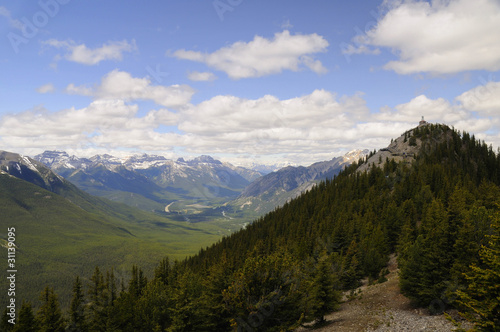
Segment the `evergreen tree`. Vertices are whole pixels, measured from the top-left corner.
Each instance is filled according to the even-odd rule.
[[[341,285],[343,290],[351,289],[355,288],[359,286],[359,280],[361,276],[361,267],[360,267],[358,246],[355,240],[352,240],[343,259],[340,280]]]
[[[170,262],[168,257],[167,257],[163,259],[155,269],[154,279],[158,280],[165,284],[169,284],[170,279],[170,275],[171,269]]]
[[[87,331],[86,320],[85,322],[84,305],[84,296],[82,288],[82,284],[78,276],[76,276],[75,281],[73,287],[73,296],[71,301],[70,306],[69,314],[70,318],[68,330],[71,331]]]
[[[158,279],[155,279],[147,284],[141,296],[137,301],[135,308],[137,315],[137,326],[139,326],[142,331],[153,331],[157,329],[164,332],[171,323],[171,320],[169,314],[169,308],[174,304],[170,301],[168,286],[166,285]]]
[[[450,277],[450,270],[452,263],[452,242],[449,237],[450,233],[447,214],[442,203],[438,200],[433,200],[426,212],[424,219],[420,228],[420,234],[414,243],[407,252],[407,259],[403,261],[400,270],[400,281],[401,291],[418,305],[423,306],[432,306],[435,301],[441,301],[445,293]],[[440,304],[439,308],[429,307],[437,310],[443,309]]]
[[[225,331],[230,329],[230,313],[224,302],[223,296],[223,292],[231,283],[231,279],[232,275],[227,258],[227,253],[223,251],[219,262],[211,266],[208,271],[207,275],[202,281],[203,293],[200,299],[200,310],[204,318],[202,325],[203,330],[211,331]]]
[[[62,315],[57,297],[53,289],[47,286],[41,295],[40,299],[42,304],[37,313],[36,317],[38,326],[40,331],[47,332],[63,332],[65,324]]]
[[[167,332],[179,332],[198,331],[203,318],[200,313],[199,308],[200,310],[199,300],[202,292],[199,277],[189,270],[185,270],[177,279],[171,294],[172,307],[171,305],[169,315],[172,320],[172,322]]]
[[[103,276],[99,268],[100,267],[96,267],[93,274],[90,279],[89,290],[88,288],[89,302],[89,329],[93,331],[104,331],[105,324],[106,320],[104,309],[104,290],[105,288]]]
[[[488,245],[482,247],[480,254],[480,264],[471,266],[471,271],[465,274],[468,284],[466,289],[457,292],[458,298],[458,303],[468,310],[463,314],[471,321],[475,323],[479,331],[500,331],[500,232],[500,216],[497,215],[494,219],[492,225],[494,233],[488,236],[489,240]]]
[[[9,309],[7,308],[5,308],[3,313],[2,318],[0,322],[0,326],[2,329],[2,331],[10,331],[15,327],[13,326],[16,326],[9,322],[9,319],[11,319],[8,314],[9,313]]]
[[[326,255],[320,259],[317,267],[312,284],[311,296],[312,316],[320,322],[325,322],[325,315],[337,309],[341,298],[341,293],[337,290],[338,284],[338,279],[333,275],[331,265]]]
[[[23,302],[21,308],[19,312],[19,318],[17,323],[12,331],[17,332],[34,332],[38,331],[37,323],[33,312],[31,302]]]

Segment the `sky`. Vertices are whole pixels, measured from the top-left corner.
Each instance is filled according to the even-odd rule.
[[[0,1],[0,149],[32,156],[47,150],[61,150],[83,157],[106,153],[118,156],[147,153],[173,158],[206,155],[238,165],[285,163],[305,165],[339,156],[354,149],[381,149],[419,122],[422,116],[430,123],[443,123],[471,133],[496,149],[500,146],[500,0],[438,0],[430,1],[400,0],[150,0],[142,2],[131,0],[40,0],[36,1]]]

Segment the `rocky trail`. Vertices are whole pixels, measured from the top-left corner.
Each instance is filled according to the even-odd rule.
[[[326,317],[327,323],[321,327],[305,326],[295,330],[299,332],[311,331],[320,332],[376,332],[423,331],[444,332],[453,331],[455,327],[442,315],[431,316],[426,309],[416,309],[411,306],[409,300],[400,293],[398,282],[398,269],[395,257],[391,257],[389,264],[389,273],[386,277],[388,280],[382,284],[364,285],[357,289],[354,295],[349,300],[345,294],[339,311],[332,313]]]

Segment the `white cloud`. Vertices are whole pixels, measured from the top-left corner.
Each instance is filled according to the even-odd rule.
[[[177,108],[181,107],[189,102],[194,92],[192,88],[186,85],[156,86],[151,84],[150,78],[138,78],[132,77],[130,73],[115,70],[102,77],[101,84],[96,87],[92,88],[84,86],[77,86],[70,84],[66,87],[65,91],[70,94],[77,94],[95,97],[97,99],[121,99],[129,101],[134,100],[153,100],[156,104],[168,107]]]
[[[218,78],[217,77],[216,75],[210,72],[199,72],[196,71],[188,73],[188,79],[192,80],[193,81],[213,81]]]
[[[475,88],[465,92],[456,98],[461,102],[465,108],[470,110],[479,112],[480,114],[489,115],[493,115],[498,116],[500,109],[500,82],[496,82],[490,81]]]
[[[68,52],[62,56],[60,55],[56,56],[56,60],[63,58],[69,61],[87,65],[95,65],[105,60],[122,60],[124,52],[131,52],[137,49],[135,41],[129,42],[125,40],[121,41],[111,41],[98,48],[92,49],[88,48],[85,44],[78,44],[72,40],[62,41],[51,39],[42,43],[45,45],[51,46],[59,49],[62,48]]]
[[[73,95],[79,95],[88,96],[92,96],[93,94],[93,90],[90,88],[83,86],[76,86],[72,83],[71,83],[64,89],[65,93]]]
[[[376,114],[375,118],[384,121],[391,121],[413,123],[423,115],[428,122],[437,122],[451,124],[470,117],[470,112],[465,111],[463,108],[452,105],[450,102],[442,98],[440,98],[433,100],[424,95],[419,95],[407,103],[401,104],[394,107],[394,109],[384,109],[379,113]]]
[[[385,68],[401,74],[409,74],[423,72],[427,72],[440,74],[453,73],[470,70],[484,70],[495,71],[500,69],[500,45],[499,41],[500,21],[500,3],[496,0],[434,0],[430,2],[424,1],[410,0],[406,1],[393,1],[385,2],[389,10],[365,36],[357,36],[355,41],[362,42],[360,46],[349,49],[350,54],[363,53],[367,46],[386,47],[392,49],[399,59],[386,64]]]
[[[36,89],[36,91],[42,94],[51,93],[53,93],[55,91],[55,87],[50,83],[46,83],[48,84],[43,85]]]
[[[315,72],[320,74],[326,72],[326,69],[319,60],[314,60],[313,55],[321,52],[325,52],[329,44],[323,37],[316,34],[304,35],[292,35],[286,30],[280,33],[276,33],[273,39],[267,39],[256,35],[253,40],[247,43],[241,41],[220,49],[212,53],[205,53],[192,51],[180,50],[173,53],[174,56],[180,59],[202,62],[211,67],[225,72],[230,78],[235,79],[258,77],[279,73],[285,70],[298,71],[304,65]]]
[[[177,115],[166,110],[152,110],[142,117],[135,117],[139,106],[126,104],[123,100],[99,100],[91,103],[88,107],[80,109],[73,108],[54,112],[50,112],[40,108],[13,115],[4,116],[0,124],[0,134],[3,143],[12,146],[26,148],[39,148],[43,149],[58,148],[105,147],[121,147],[150,149],[153,145],[157,148],[162,146],[166,149],[176,141],[171,139],[171,135],[157,133],[153,130],[161,125],[173,125],[177,119]]]
[[[432,99],[424,95],[417,96],[406,103],[385,107],[378,112],[370,112],[362,93],[346,96],[340,96],[325,90],[315,90],[309,94],[287,99],[266,95],[256,99],[247,99],[229,95],[219,95],[195,105],[187,103],[174,112],[164,108],[139,113],[139,106],[126,101],[127,97],[133,95],[144,96],[150,87],[149,83],[141,85],[143,78],[136,82],[130,75],[112,76],[108,79],[125,82],[123,90],[113,90],[105,84],[96,87],[93,93],[105,91],[108,97],[115,95],[118,99],[107,98],[95,100],[87,107],[79,109],[72,108],[54,112],[39,108],[17,114],[7,115],[0,120],[0,144],[18,152],[46,149],[108,151],[140,151],[154,153],[169,153],[180,150],[190,154],[220,154],[235,160],[287,161],[305,165],[321,160],[325,160],[357,148],[379,149],[388,145],[391,139],[416,126],[422,115],[428,122],[445,123],[458,129],[468,131],[496,146],[500,145],[500,122],[492,111],[498,104],[498,82],[490,82],[483,87],[492,94],[482,94],[493,99],[478,98],[474,88],[465,92],[451,101],[442,98]]]

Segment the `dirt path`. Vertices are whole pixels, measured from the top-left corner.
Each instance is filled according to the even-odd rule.
[[[389,274],[386,276],[388,281],[370,286],[365,285],[359,288],[361,294],[350,300],[346,300],[341,306],[340,310],[327,316],[327,325],[320,328],[302,327],[296,330],[297,332],[302,331],[309,331],[326,332],[330,331],[341,332],[354,332],[407,331],[425,331],[444,332],[453,331],[453,325],[442,316],[429,316],[424,309],[415,309],[410,306],[409,300],[400,293],[398,283],[398,270],[395,258],[392,256],[389,265]]]

